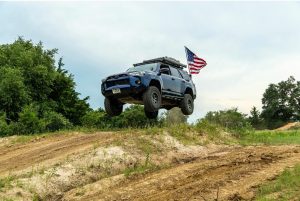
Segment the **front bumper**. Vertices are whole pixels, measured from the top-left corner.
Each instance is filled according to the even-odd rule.
[[[122,77],[122,79],[111,79],[107,80],[101,84],[101,91],[102,93],[105,97],[109,97],[122,98],[130,96],[130,97],[134,97],[140,94],[144,91],[145,91],[146,87],[144,83],[143,77],[133,76],[129,76],[127,77]],[[113,89],[120,89],[120,93],[115,94],[113,93]]]

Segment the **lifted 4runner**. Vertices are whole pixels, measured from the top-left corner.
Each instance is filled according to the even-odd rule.
[[[145,113],[148,118],[157,118],[159,108],[164,108],[168,110],[174,107],[180,107],[184,115],[188,115],[192,114],[194,109],[194,100],[196,97],[196,93],[195,86],[189,74],[183,69],[187,66],[172,58],[168,57],[156,58],[158,59],[147,60],[140,63],[134,64],[134,67],[130,68],[124,73],[112,75],[102,80],[101,90],[105,98],[104,104],[107,114],[111,116],[117,116],[121,114],[125,103],[136,104],[143,104]]]

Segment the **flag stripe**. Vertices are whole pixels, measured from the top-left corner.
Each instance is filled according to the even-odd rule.
[[[187,60],[188,65],[190,74],[199,74],[200,70],[206,66],[207,64],[205,60],[201,58],[200,58],[197,56],[191,51],[186,47],[185,48],[186,52]]]

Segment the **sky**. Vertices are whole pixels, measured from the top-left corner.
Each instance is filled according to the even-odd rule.
[[[208,111],[212,111],[237,107],[242,112],[247,114],[253,106],[261,108],[261,99],[264,92],[270,83],[277,83],[286,79],[291,75],[300,81],[300,2],[172,2],[167,2],[0,2],[0,44],[12,43],[19,35],[36,43],[42,41],[46,49],[58,48],[59,52],[56,58],[63,57],[66,69],[74,75],[77,91],[81,93],[81,97],[90,96],[89,102],[92,108],[103,107],[104,98],[100,92],[101,79],[109,75],[124,71],[136,63],[149,59],[164,56],[169,56],[186,63],[184,47],[185,45],[200,57],[205,59],[208,64],[199,74],[193,76],[193,80],[196,85],[197,93],[194,112],[188,120],[192,122],[204,116]]]

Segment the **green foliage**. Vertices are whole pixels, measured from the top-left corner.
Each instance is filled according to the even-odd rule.
[[[260,144],[271,145],[275,145],[294,144],[300,144],[300,132],[299,130],[279,131],[271,131],[268,130],[264,131],[256,131],[242,137],[240,143],[246,145]]]
[[[15,127],[17,127],[15,129],[16,133],[21,134],[31,134],[38,133],[44,131],[44,126],[42,122],[39,118],[37,109],[33,106],[31,105],[27,105],[29,106],[25,106],[19,115],[19,119]]]
[[[18,114],[22,109],[23,106],[29,101],[29,97],[27,91],[27,90],[24,84],[24,79],[20,70],[9,67],[1,67],[0,65],[0,112],[1,110],[5,112],[8,119],[15,120],[18,118]]]
[[[99,109],[100,110],[94,111],[93,110],[88,112],[83,116],[81,120],[82,126],[89,128],[106,128],[107,124],[107,119],[106,114],[103,110]]]
[[[6,116],[7,115],[3,114],[1,116],[1,112],[0,115],[0,137],[10,135],[12,133],[12,129],[10,125],[8,123],[7,125]]]
[[[158,118],[154,119],[148,119],[145,115],[143,106],[139,105],[132,105],[128,107],[121,113],[121,115],[114,117],[110,117],[106,114],[104,110],[102,109],[101,108],[95,111],[92,110],[86,113],[81,119],[81,123],[84,127],[91,128],[105,129],[124,128],[146,128],[154,126],[160,126],[163,124],[163,120]]]
[[[143,106],[139,105],[131,105],[125,109],[121,115],[114,117],[110,118],[112,117],[105,116],[106,125],[110,128],[145,128],[153,126],[158,126],[162,124],[162,120],[158,119],[159,118],[153,119],[148,119],[145,115]]]
[[[61,114],[51,111],[44,114],[43,122],[45,127],[46,132],[47,131],[55,131],[63,129],[67,129],[72,127],[72,125],[68,119],[66,118]]]
[[[260,113],[255,106],[253,107],[252,108],[250,112],[250,116],[248,118],[249,121],[252,126],[256,129],[260,129],[264,128],[263,120],[261,119],[260,114]]]
[[[175,124],[177,125],[173,125],[166,128],[168,129],[166,129],[170,135],[176,138],[177,140],[186,145],[191,144],[197,143],[197,139],[196,138],[193,134],[192,131],[193,131],[193,127],[187,124]]]
[[[207,134],[207,135],[212,137],[219,136],[220,132],[222,131],[222,129],[219,125],[212,123],[209,121],[205,119],[200,119],[200,121],[199,119],[195,125],[196,130],[201,134]]]
[[[112,127],[123,128],[129,127],[134,128],[146,128],[146,127],[155,125],[159,124],[159,120],[157,119],[148,119],[145,115],[143,106],[137,105],[132,105],[125,109],[125,111],[119,116],[108,119],[111,121],[111,125]]]
[[[13,176],[6,176],[8,177],[0,178],[0,192],[1,192],[3,188],[7,188],[12,187],[12,182],[14,181],[15,177]]]
[[[88,97],[83,99],[78,98],[80,94],[75,91],[75,83],[72,75],[62,68],[64,64],[60,58],[57,68],[55,64],[55,56],[58,49],[45,50],[41,42],[37,44],[33,44],[31,40],[25,40],[19,37],[14,43],[10,44],[0,45],[0,111],[5,112],[7,118],[13,122],[17,122],[19,132],[27,131],[27,133],[38,132],[37,119],[49,112],[54,112],[59,113],[76,125],[80,125],[80,120],[90,108],[87,102]],[[22,116],[20,121],[22,108],[30,103],[36,105],[38,112],[35,117],[32,113],[28,112]],[[31,129],[25,126],[31,122],[36,127]],[[62,121],[62,116],[56,115],[55,119],[60,119],[62,124],[68,123]],[[49,130],[55,130],[51,125]],[[53,118],[54,113],[51,113]]]
[[[300,82],[295,80],[295,78],[291,76],[286,81],[282,81],[277,84],[270,84],[263,95],[262,101],[263,107],[261,116],[263,117],[267,124],[268,128],[274,128],[279,127],[288,122],[293,121],[300,120]]]
[[[212,124],[217,125],[220,127],[222,127],[231,132],[237,137],[239,137],[246,134],[253,129],[249,122],[247,120],[246,115],[239,112],[237,108],[232,109],[216,111],[214,112],[208,112],[204,118],[206,121]]]
[[[271,181],[259,187],[258,191],[257,192],[256,200],[262,201],[281,200],[298,200],[300,196],[300,165],[298,165],[294,167],[295,168],[285,170],[285,171],[274,180]]]

